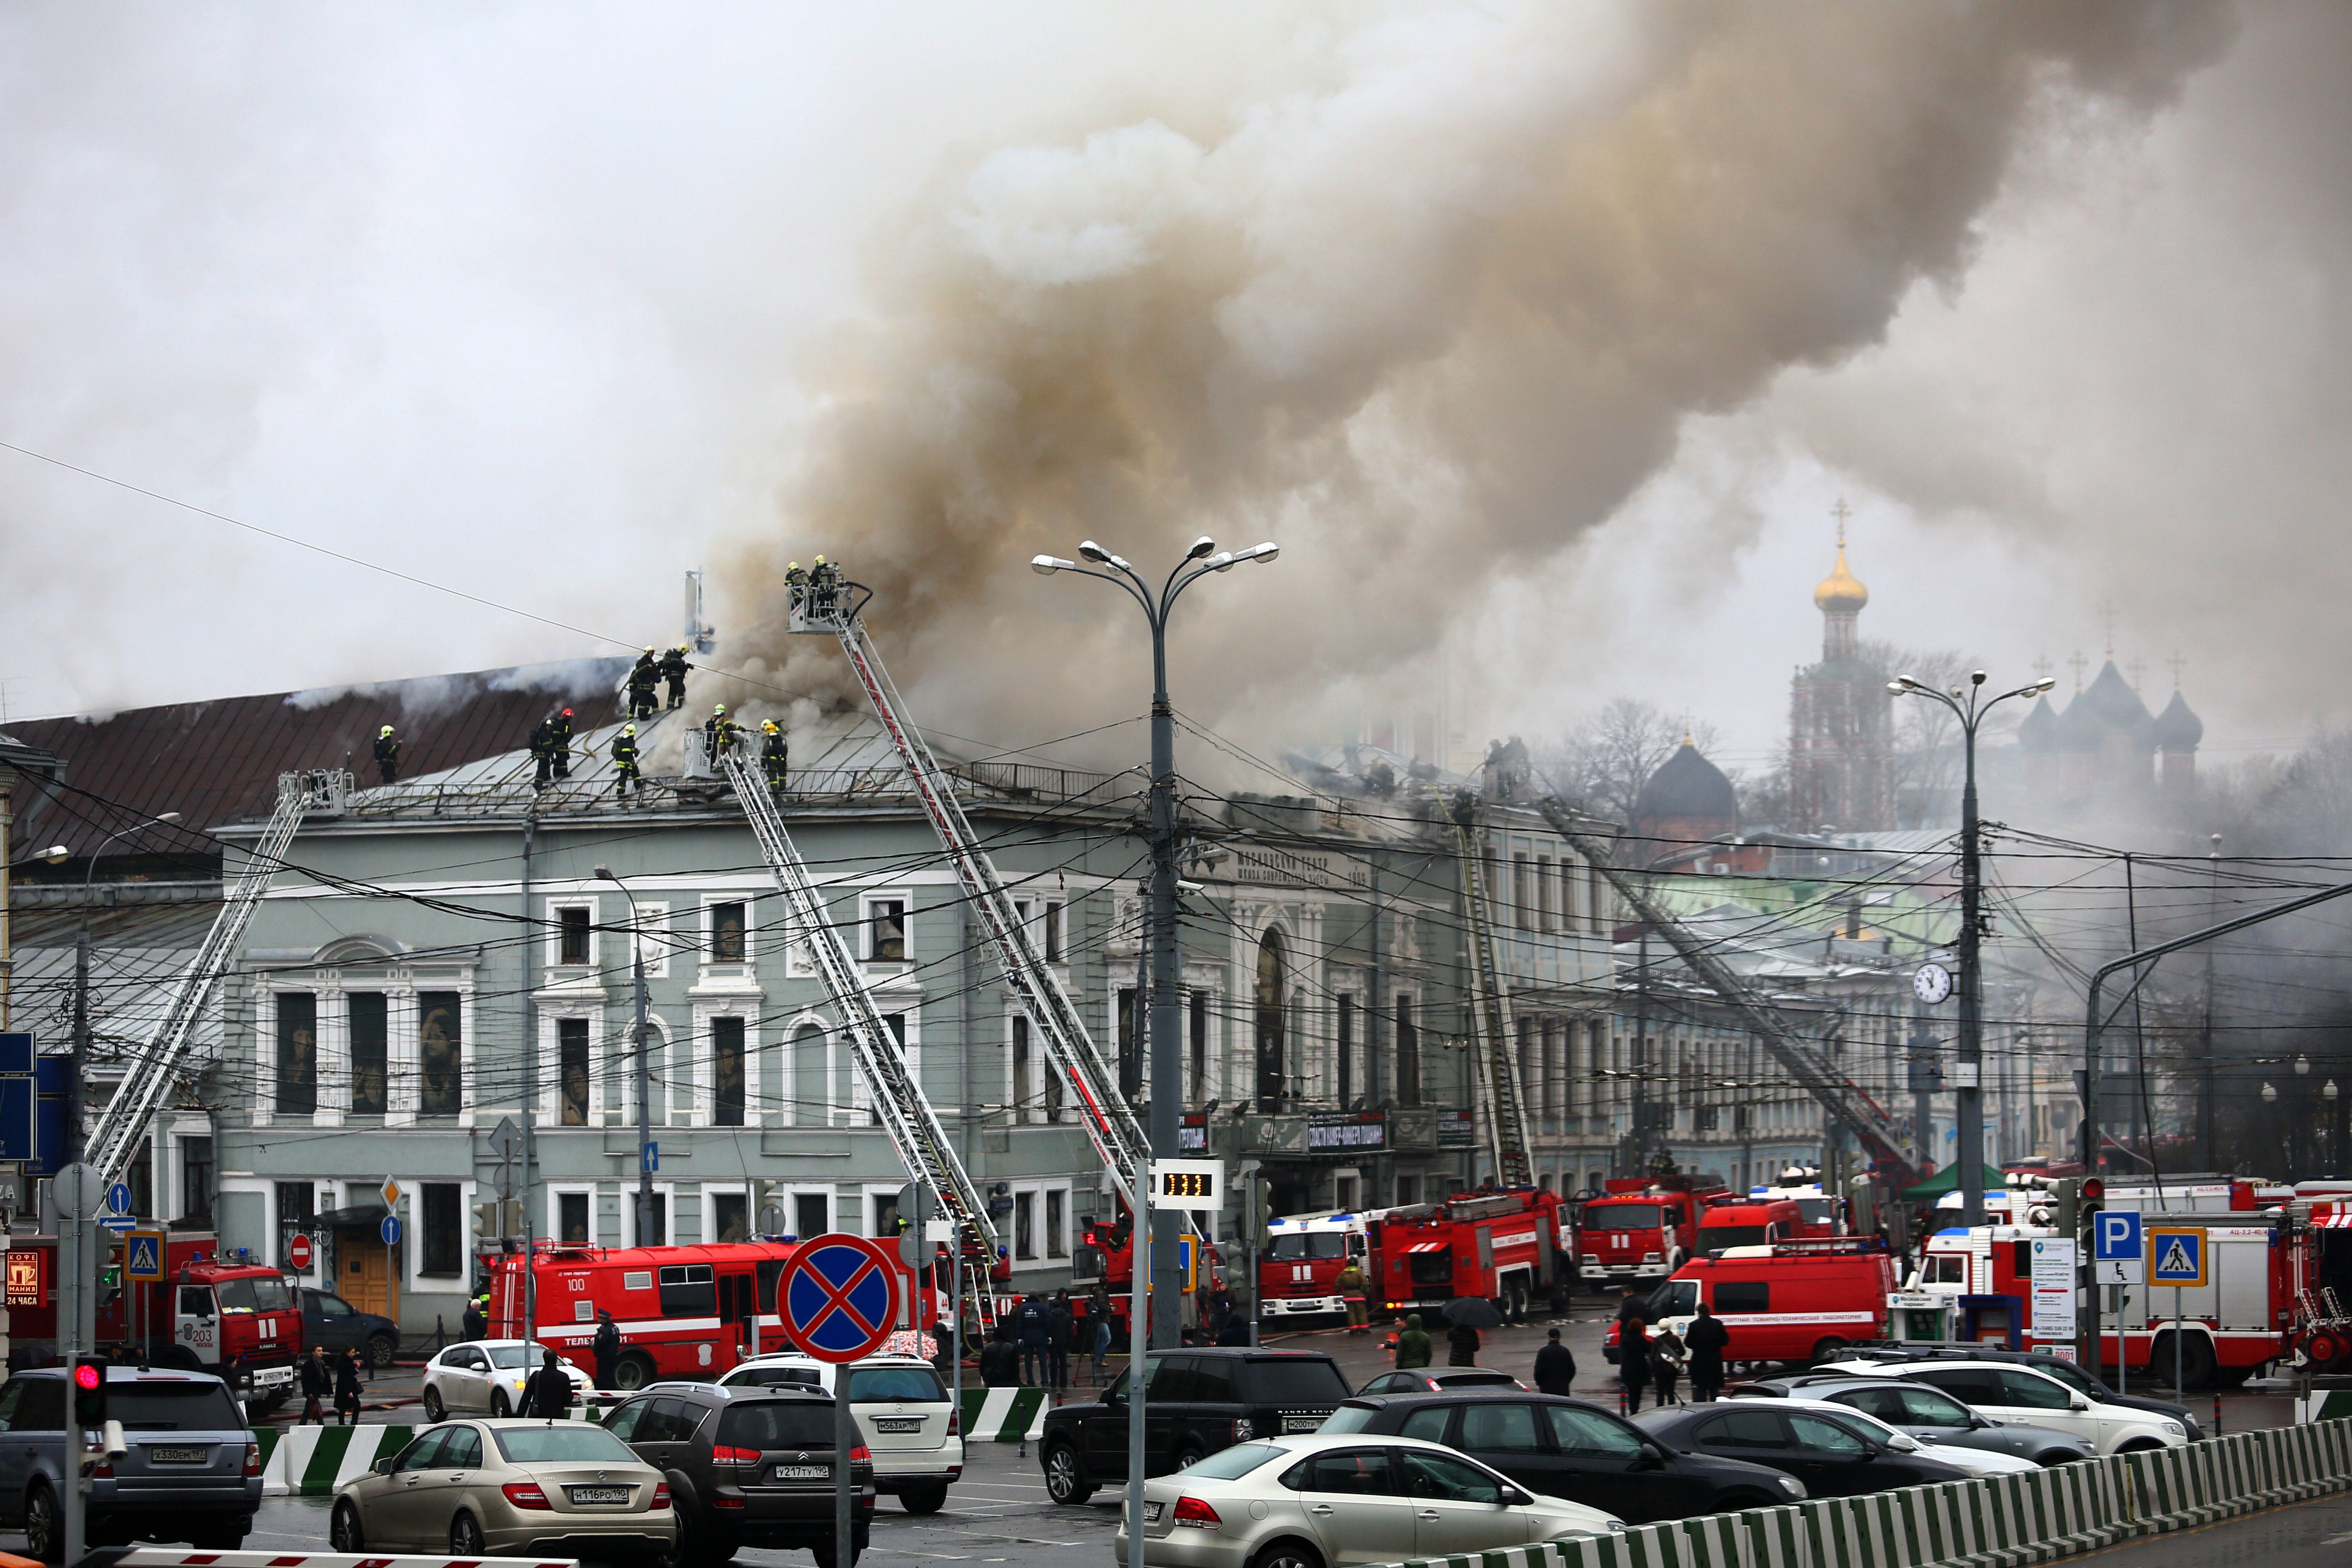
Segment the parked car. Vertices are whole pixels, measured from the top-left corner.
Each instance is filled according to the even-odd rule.
[[[2037,1368],[1994,1361],[1939,1360],[1920,1363],[1858,1363],[1853,1369],[1865,1375],[1899,1378],[1940,1389],[1993,1421],[2046,1426],[2077,1436],[2093,1445],[2099,1455],[2186,1445],[2188,1438],[2182,1422],[2122,1405],[2093,1400]]]
[[[545,1347],[529,1340],[468,1341],[445,1348],[427,1362],[423,1371],[421,1401],[427,1422],[438,1423],[452,1413],[486,1415],[493,1418],[507,1418],[520,1408],[527,1380],[542,1365]],[[578,1368],[562,1362],[572,1385],[572,1404],[579,1405],[590,1379]]]
[[[873,1457],[877,1489],[882,1495],[896,1495],[908,1513],[929,1514],[940,1510],[965,1464],[959,1415],[932,1363],[913,1355],[886,1353],[851,1363],[849,1383],[852,1414]],[[796,1352],[759,1357],[740,1363],[719,1378],[722,1387],[806,1386],[834,1393],[836,1367]]]
[[[338,1489],[331,1517],[330,1542],[336,1552],[358,1553],[405,1548],[461,1557],[520,1554],[643,1562],[672,1553],[677,1539],[671,1493],[662,1476],[603,1428],[583,1422],[485,1420],[452,1423],[426,1432]]]
[[[1999,1453],[2045,1467],[2095,1458],[2094,1447],[2081,1436],[2047,1426],[1997,1423],[1933,1386],[1904,1379],[1858,1377],[1848,1374],[1809,1373],[1754,1381],[1728,1390],[1731,1397],[1786,1397],[1836,1404],[1868,1414],[1922,1442]]]
[[[1349,1392],[1334,1359],[1321,1352],[1205,1347],[1147,1358],[1145,1476],[1178,1471],[1238,1441],[1314,1432]],[[1038,1452],[1049,1496],[1058,1504],[1082,1504],[1099,1486],[1127,1479],[1129,1460],[1129,1373],[1124,1372],[1097,1399],[1055,1406],[1045,1414]]]
[[[1388,1372],[1373,1377],[1357,1391],[1359,1395],[1369,1395],[1493,1389],[1526,1389],[1528,1385],[1509,1373],[1489,1368],[1432,1368]]]
[[[134,1540],[186,1543],[206,1551],[236,1551],[249,1530],[263,1492],[259,1448],[237,1403],[221,1378],[203,1373],[114,1365],[107,1371],[108,1415],[121,1426],[129,1450],[99,1468],[89,1482],[87,1540],[91,1544],[125,1544]],[[0,1521],[24,1530],[29,1554],[49,1563],[62,1558],[67,1368],[52,1367],[21,1371],[0,1384]]]
[[[1408,1558],[1430,1558],[1602,1535],[1624,1526],[1606,1511],[1560,1499],[1533,1495],[1507,1479],[1439,1445],[1403,1438],[1312,1436],[1278,1437],[1230,1447],[1176,1474],[1145,1482],[1143,1506],[1144,1561],[1160,1568],[1342,1568]],[[1116,1561],[1125,1561],[1129,1524],[1123,1518],[1116,1536]]]
[[[305,1288],[299,1290],[305,1346],[317,1345],[332,1353],[350,1348],[377,1369],[391,1366],[399,1348],[400,1333],[396,1321],[380,1314],[359,1310],[331,1291]]]
[[[1747,1460],[1783,1471],[1801,1482],[1812,1497],[1867,1494],[1906,1486],[1968,1479],[1966,1468],[1922,1455],[1914,1440],[1896,1435],[1894,1444],[1882,1440],[1884,1430],[1839,1407],[1820,1405],[1798,1409],[1778,1400],[1740,1400],[1682,1405],[1643,1413],[1634,1423],[1670,1448]]]
[[[835,1410],[832,1397],[814,1390],[787,1387],[752,1388],[668,1383],[642,1392],[613,1410],[604,1428],[667,1479],[677,1520],[677,1562],[685,1565],[723,1562],[743,1547],[810,1550],[818,1568],[835,1568],[836,1554],[834,1518]],[[847,1455],[855,1497],[853,1558],[866,1548],[877,1496],[871,1453],[860,1443]]]
[[[1490,1467],[1531,1491],[1601,1508],[1637,1524],[1803,1500],[1805,1486],[1785,1473],[1758,1464],[1678,1451],[1599,1406],[1563,1396],[1480,1390],[1465,1394],[1362,1396],[1346,1402],[1322,1425],[1318,1436],[1396,1436],[1440,1443]]]
[[[2119,1405],[2179,1421],[2189,1441],[2200,1441],[2204,1436],[2194,1412],[2184,1404],[2114,1391],[2089,1370],[2067,1359],[2044,1352],[2012,1351],[1980,1345],[1902,1345],[1851,1350],[1820,1370],[1853,1370],[1855,1365],[1918,1364],[1942,1361],[1992,1362],[2030,1367],[2053,1378],[2095,1403]]]
[[[1809,1400],[1801,1396],[1789,1402],[1791,1405],[1835,1408],[1841,1426],[1860,1430],[1862,1435],[1883,1448],[1915,1455],[1955,1467],[1972,1478],[2032,1473],[2041,1468],[2033,1460],[1987,1449],[1948,1446],[1916,1437],[1864,1411],[1822,1400]]]

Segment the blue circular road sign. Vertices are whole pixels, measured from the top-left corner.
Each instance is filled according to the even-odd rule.
[[[131,1208],[131,1193],[126,1183],[117,1182],[110,1187],[107,1197],[108,1207],[116,1215],[128,1215]]]
[[[384,1245],[388,1247],[397,1245],[403,1233],[401,1223],[397,1215],[386,1215],[380,1224],[380,1235]]]
[[[898,1300],[897,1260],[880,1243],[845,1233],[833,1233],[803,1244],[786,1267],[778,1287],[778,1310],[786,1336],[805,1353],[822,1361],[842,1364],[872,1354],[885,1343],[897,1326]]]

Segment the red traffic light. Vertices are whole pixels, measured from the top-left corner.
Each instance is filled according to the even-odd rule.
[[[2083,1197],[2095,1200],[2104,1197],[2104,1181],[2095,1177],[2086,1179],[2083,1182],[2080,1191]]]
[[[96,1391],[100,1385],[103,1379],[102,1368],[97,1364],[89,1363],[82,1363],[76,1365],[72,1372],[77,1387],[85,1391]]]

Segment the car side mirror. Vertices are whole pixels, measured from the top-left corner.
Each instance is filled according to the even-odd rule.
[[[2076,1413],[2087,1413],[2091,1408],[2090,1401],[2076,1394],[2070,1401],[2070,1409]]]
[[[1528,1493],[1513,1489],[1506,1489],[1501,1495],[1501,1500],[1504,1506],[1527,1506],[1533,1502],[1533,1497]]]
[[[1900,1452],[1908,1453],[1915,1453],[1918,1451],[1920,1444],[1906,1435],[1898,1435],[1888,1439],[1887,1447]]]
[[[373,1473],[390,1475],[397,1456],[385,1456],[375,1460],[372,1467]]]

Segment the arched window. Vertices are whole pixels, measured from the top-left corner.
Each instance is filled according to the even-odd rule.
[[[1255,996],[1256,1096],[1260,1111],[1274,1112],[1280,1110],[1284,1089],[1286,965],[1283,942],[1279,932],[1269,928],[1262,936],[1258,960]]]

